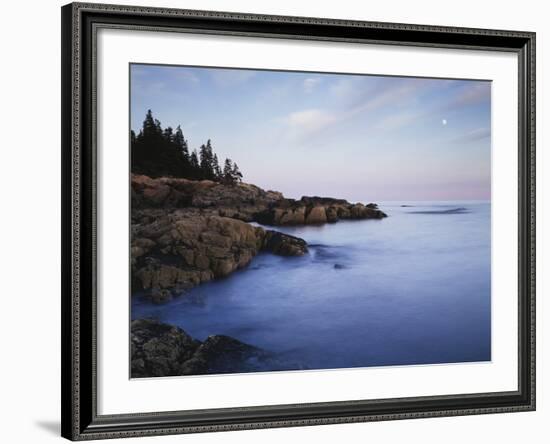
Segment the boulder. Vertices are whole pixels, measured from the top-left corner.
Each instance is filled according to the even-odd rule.
[[[330,223],[334,223],[338,221],[338,219],[339,221],[337,208],[333,206],[330,206],[325,209],[327,222]]]
[[[247,344],[225,335],[214,335],[208,337],[198,348],[194,354],[192,360],[192,362],[195,367],[197,362],[202,364],[203,373],[233,373],[251,371],[257,370],[257,361],[260,361],[269,359],[269,354],[261,349]]]
[[[360,219],[365,217],[367,208],[362,204],[359,203],[354,205],[350,208],[351,218],[356,219]]]
[[[157,304],[163,303],[171,300],[173,295],[172,294],[171,290],[167,289],[164,289],[154,288],[152,292],[151,293],[151,301]]]
[[[282,214],[278,221],[278,225],[302,225],[307,222],[305,217],[306,211],[306,206],[299,206],[299,207],[286,210],[281,210]]]
[[[265,234],[263,249],[283,256],[300,256],[308,253],[307,244],[303,239],[271,230],[267,230]]]
[[[181,365],[191,358],[201,343],[194,340],[180,328],[147,319],[132,320],[130,337],[131,343],[131,377],[151,377],[181,375]]]
[[[217,278],[222,278],[249,264],[257,253],[262,250],[285,256],[295,256],[305,254],[307,250],[306,242],[298,238],[258,227],[239,220],[181,209],[168,212],[157,210],[140,210],[141,217],[134,215],[133,238],[131,249],[131,258],[133,282],[133,291],[145,291],[146,296],[157,303],[170,300],[174,293],[181,293],[201,283]]]
[[[203,342],[191,338],[185,331],[180,328],[149,319],[139,319],[131,322],[131,378],[191,375],[214,373],[232,373],[261,370],[263,362],[268,362],[272,359],[269,353],[261,349],[242,342],[225,335],[211,335]],[[272,362],[271,366],[277,364]]]
[[[323,224],[327,222],[327,218],[325,208],[326,207],[318,205],[311,208],[306,218],[306,224]]]

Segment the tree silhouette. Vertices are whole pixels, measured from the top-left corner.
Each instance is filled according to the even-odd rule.
[[[158,134],[158,129],[154,119],[152,115],[152,111],[149,109],[146,114],[145,121],[144,119],[142,130],[142,134],[144,138],[148,138],[159,135]]]
[[[189,154],[187,141],[185,139],[180,125],[178,125],[174,134],[173,141],[178,148],[182,151],[184,159],[188,164],[189,160]]]
[[[175,131],[169,126],[163,129],[160,121],[154,118],[152,111],[148,109],[142,127],[137,135],[132,129],[130,133],[132,173],[147,175],[151,177],[178,177],[196,180],[202,180],[206,179],[231,184],[242,181],[242,175],[237,165],[229,159],[225,160],[223,171],[220,166],[217,154],[213,150],[210,138],[206,144],[201,145],[199,151],[195,149],[190,154],[188,143],[179,124]]]
[[[213,161],[213,166],[215,178],[215,180],[220,181],[222,178],[222,172],[219,163],[218,159],[217,154],[214,154]]]
[[[173,136],[174,138],[173,130],[171,127],[167,127],[163,132],[163,138],[168,142],[173,142]]]
[[[196,148],[192,153],[190,157],[190,165],[193,170],[199,170],[200,167],[199,164],[198,156]]]
[[[233,182],[241,182],[243,177],[243,176],[238,167],[236,163],[234,163],[231,171],[231,175],[233,180]]]
[[[242,175],[236,163],[233,163],[231,159],[226,158],[224,164],[223,172],[221,181],[226,184],[231,184],[229,185],[235,184],[242,181]]]

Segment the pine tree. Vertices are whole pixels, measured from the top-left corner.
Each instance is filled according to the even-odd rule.
[[[151,175],[155,170],[154,166],[151,170],[151,165],[155,163],[156,153],[157,148],[162,141],[162,137],[158,132],[158,128],[152,114],[151,110],[148,110],[139,133],[131,147],[132,171],[139,173]]]
[[[158,135],[157,127],[156,122],[158,122],[158,120],[153,119],[152,113],[153,112],[149,109],[146,114],[145,120],[143,121],[142,134],[143,138],[151,137],[154,136]]]
[[[138,136],[132,141],[132,171],[148,175],[152,177],[168,176],[169,177],[180,177],[185,174],[185,160],[182,150],[178,148],[174,142],[174,136],[172,128],[168,127],[163,130],[161,123],[158,119],[154,119],[152,111],[148,110],[145,117],[142,128]]]
[[[206,145],[202,144],[199,149],[199,160],[200,174],[202,179],[208,179],[210,169],[210,165],[207,152]]]
[[[155,122],[155,128],[156,134],[161,135],[162,135],[162,126],[160,120],[156,119],[155,118],[154,124]]]
[[[242,174],[239,169],[237,164],[235,163],[234,162],[231,172],[232,179],[234,183],[238,182],[242,182],[243,175]]]
[[[222,178],[222,172],[219,163],[218,159],[217,154],[214,154],[213,161],[213,165],[215,180],[220,181]]]
[[[163,136],[166,141],[168,142],[172,142],[174,141],[173,139],[174,135],[173,134],[173,130],[171,127],[167,127],[163,132]]]
[[[206,146],[207,153],[208,152],[210,160],[211,159],[213,159],[213,151],[210,138],[209,140],[208,138]]]
[[[175,131],[170,127],[163,129],[160,121],[154,118],[151,110],[148,109],[142,127],[137,135],[134,130],[130,130],[130,135],[132,166],[132,173],[144,174],[153,177],[183,177],[191,179],[207,179],[232,184],[242,181],[242,175],[237,165],[233,163],[231,159],[226,159],[222,170],[220,166],[218,156],[214,152],[210,139],[200,147],[199,152],[195,149],[190,155],[188,144],[179,125]]]
[[[212,180],[216,177],[213,151],[210,140],[208,140],[206,145],[202,144],[199,151],[200,161],[200,166],[202,174],[202,178]]]
[[[190,165],[192,169],[196,171],[197,170],[199,169],[199,163],[197,151],[196,149],[191,153],[190,158]]]
[[[224,183],[229,184],[233,183],[232,172],[232,163],[231,159],[227,158],[226,158],[224,163],[223,174],[223,181]]]
[[[180,125],[178,125],[175,132],[173,139],[174,142],[179,149],[180,149],[183,154],[184,159],[188,164],[189,160],[189,154],[187,141],[185,139]]]

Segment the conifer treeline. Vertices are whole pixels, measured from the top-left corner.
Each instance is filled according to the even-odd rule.
[[[159,120],[153,118],[152,111],[148,110],[141,130],[137,135],[131,129],[131,151],[132,173],[143,174],[153,177],[170,176],[198,180],[206,179],[228,184],[233,184],[241,181],[243,177],[237,165],[230,159],[226,158],[222,167],[219,162],[217,155],[213,150],[210,140],[201,146],[198,152],[194,149],[190,154],[188,144],[179,125],[175,131],[170,127],[163,129]]]

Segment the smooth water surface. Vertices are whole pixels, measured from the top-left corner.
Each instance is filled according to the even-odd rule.
[[[346,221],[321,226],[279,227],[274,229],[306,239],[309,245],[309,254],[303,257],[281,257],[266,253],[256,256],[248,267],[224,279],[204,284],[164,305],[154,305],[138,297],[132,298],[132,318],[152,317],[180,327],[200,341],[213,334],[224,334],[275,353],[284,364],[279,369],[316,369],[394,365],[486,361],[491,360],[490,204],[477,202],[393,202],[379,205],[390,216],[382,220]]]

